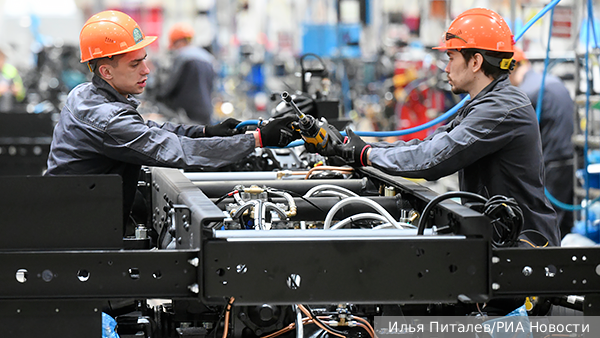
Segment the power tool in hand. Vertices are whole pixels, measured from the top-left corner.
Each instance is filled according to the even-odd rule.
[[[313,116],[304,114],[297,106],[288,92],[284,91],[281,95],[283,100],[293,108],[299,119],[298,126],[301,135],[305,142],[315,147],[317,152],[323,155],[333,155],[333,145],[343,143],[343,138],[340,133],[323,118],[319,119],[314,118]]]

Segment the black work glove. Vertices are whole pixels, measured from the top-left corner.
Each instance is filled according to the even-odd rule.
[[[365,142],[348,127],[345,130],[347,136],[345,142],[342,144],[334,146],[336,155],[342,157],[349,165],[356,166],[366,166],[368,163],[368,155],[367,157],[368,149],[372,147]]]
[[[216,125],[209,126],[205,126],[204,133],[206,137],[222,136],[221,137],[234,135],[240,132],[235,127],[242,121],[233,118],[229,118]]]
[[[344,137],[340,133],[333,125],[329,124],[325,121],[322,122],[327,123],[326,127],[328,135],[328,141],[325,148],[318,148],[312,143],[305,142],[304,145],[306,150],[311,153],[317,153],[323,156],[336,156],[335,147],[340,145],[344,142]]]
[[[261,139],[261,146],[264,147],[270,146],[277,147],[284,147],[293,141],[301,137],[299,131],[293,129],[291,124],[299,119],[295,114],[287,114],[283,116],[269,120],[267,124],[257,129]]]

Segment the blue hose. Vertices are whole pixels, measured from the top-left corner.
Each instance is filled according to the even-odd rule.
[[[589,201],[589,187],[588,182],[589,178],[589,174],[587,170],[588,134],[589,102],[590,98],[589,69],[589,35],[588,33],[586,44],[586,59],[585,63],[586,79],[586,104],[585,108],[586,116],[586,127],[584,131],[585,138],[584,147],[584,168],[586,168],[584,172],[584,187],[586,191],[586,201]],[[600,197],[597,198],[589,202],[584,206],[580,205],[573,205],[561,202],[557,199],[545,188],[545,194],[552,204],[562,209],[570,211],[576,211],[585,209],[585,215],[586,233],[587,235],[588,206],[600,200]],[[550,25],[548,43],[543,75],[536,108],[536,113],[538,117],[538,121],[541,121],[541,109],[545,86],[545,77],[547,72],[549,56],[549,48],[551,39],[552,25]],[[594,28],[593,19],[593,14],[591,0],[588,0],[588,30],[590,25],[593,30]],[[553,15],[553,11],[552,10],[551,19]],[[594,38],[596,34],[594,30]]]

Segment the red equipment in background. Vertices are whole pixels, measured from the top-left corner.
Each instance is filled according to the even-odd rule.
[[[395,96],[397,101],[395,109],[397,121],[397,130],[404,130],[419,126],[435,118],[444,108],[444,93],[436,88],[431,86],[427,77],[423,78],[424,73],[435,74],[435,66],[431,65],[428,69],[423,69],[423,61],[396,61],[394,75]],[[428,136],[433,127],[421,131],[401,136],[400,139],[406,141],[416,138],[423,139]]]

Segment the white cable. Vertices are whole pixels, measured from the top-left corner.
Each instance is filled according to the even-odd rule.
[[[295,304],[293,305],[296,315],[296,321],[295,319],[296,325],[296,338],[304,338],[304,334],[302,318],[302,313],[299,307]]]
[[[291,217],[296,216],[297,211],[297,207],[295,202],[293,198],[289,193],[275,190],[273,189],[269,189],[267,193],[271,193],[275,195],[284,197],[287,201],[289,205],[289,212],[286,217]]]
[[[375,202],[367,198],[363,197],[350,197],[340,201],[333,206],[327,214],[324,223],[324,229],[329,229],[334,216],[341,208],[348,204],[356,202],[369,205],[377,211],[383,216],[391,223],[395,225],[398,228],[403,228],[382,206]]]
[[[241,197],[239,193],[239,190],[236,190],[236,191],[233,195],[234,198],[239,205],[242,205],[246,203]]]
[[[350,216],[330,227],[331,230],[338,229],[343,227],[347,224],[352,222],[353,221],[364,219],[373,219],[385,222],[388,222],[388,219],[386,217],[379,214],[373,213],[360,213],[362,214],[358,214],[351,216]]]
[[[384,223],[386,224],[382,224],[375,227],[372,228],[374,229],[379,229],[392,228],[396,228],[396,226],[390,223]],[[414,225],[409,223],[401,222],[397,222],[397,224],[398,224],[404,228],[410,228],[415,229],[418,228]]]
[[[317,191],[328,189],[328,190],[332,190],[344,193],[350,196],[354,196],[358,197],[359,196],[355,193],[345,188],[339,186],[328,184],[321,184],[323,185],[318,185],[308,190],[304,196],[306,198],[311,197],[314,192]]]
[[[313,193],[311,197],[320,196],[328,196],[345,198],[351,197],[346,194],[338,191],[326,190],[321,190]]]
[[[288,215],[287,217],[285,210],[282,209],[282,208],[271,202],[265,202],[263,203],[266,208],[266,211],[272,210],[276,212],[280,217],[281,220],[283,221],[287,220]]]

